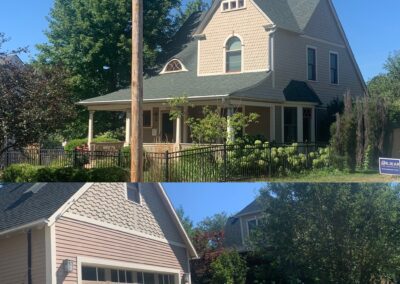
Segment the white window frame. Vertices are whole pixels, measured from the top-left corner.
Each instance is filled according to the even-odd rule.
[[[329,82],[330,84],[335,86],[340,84],[340,69],[339,56],[339,52],[333,51],[329,51]],[[333,54],[337,56],[337,83],[332,83],[331,70],[332,65],[331,59],[331,55]]]
[[[120,282],[119,276],[119,272],[122,271],[124,271],[125,277],[126,280],[127,278],[127,272],[131,272],[133,277],[133,273],[136,271],[127,270],[125,269],[115,268],[109,268],[111,274],[112,269],[113,270],[117,271],[117,278],[118,278],[117,282],[110,282],[113,283],[126,284],[126,283],[130,284],[127,282]],[[134,281],[133,283],[135,283]],[[111,278],[111,275],[110,276]]]
[[[243,38],[239,35],[234,33],[225,39],[223,50],[223,56],[224,72],[222,73],[227,74],[238,74],[243,73],[244,67],[244,47],[245,49]],[[227,53],[228,53],[227,49],[227,45],[230,39],[234,37],[237,37],[241,42],[241,70],[236,72],[228,72],[227,69]]]
[[[239,7],[239,0],[225,0],[221,2],[221,12],[226,13],[224,12],[228,12],[235,11],[245,9],[247,8],[247,0],[243,0],[244,4],[243,3],[243,7]],[[231,2],[235,2],[236,4],[236,8],[231,8]],[[228,9],[224,9],[224,4],[225,4],[228,3]]]
[[[150,126],[144,126],[143,124],[143,128],[148,129],[154,128],[153,127],[153,109],[152,108],[148,109],[143,109],[143,116],[145,111],[150,111]]]
[[[138,205],[142,205],[142,200],[141,187],[139,183],[137,183],[138,189],[139,199],[139,203],[138,203],[134,201],[129,199],[128,196],[128,183],[125,183],[125,197],[127,201],[133,204]]]
[[[97,269],[96,270],[96,280],[97,282],[101,281],[99,279],[98,270],[100,269],[104,269],[105,271],[105,268],[94,266],[86,265],[82,265],[81,269],[82,271],[84,267],[93,268]],[[92,281],[90,280],[82,280],[85,281]],[[83,274],[82,277],[83,279]]]
[[[164,74],[170,74],[174,73],[187,72],[188,70],[182,62],[182,61],[176,58],[172,59],[166,63],[164,67],[160,73],[161,75]],[[182,67],[182,70],[170,71],[166,71],[167,68],[169,64],[173,62],[174,61],[178,61]]]
[[[318,82],[318,51],[317,47],[309,45],[307,45],[306,48],[306,71],[307,81],[312,82]],[[313,49],[315,52],[315,80],[313,80],[309,79],[309,71],[308,69],[309,55],[308,53],[309,49]]]
[[[250,237],[250,233],[249,222],[256,221],[256,226],[258,226],[259,222],[258,223],[258,218],[256,217],[249,219],[246,220],[247,232],[247,237]]]

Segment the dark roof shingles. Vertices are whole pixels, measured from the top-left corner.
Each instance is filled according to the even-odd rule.
[[[0,184],[0,232],[25,225],[43,219],[47,219],[54,213],[84,185],[84,183],[51,183],[45,184],[37,193],[25,192],[35,184],[24,183],[26,184]]]

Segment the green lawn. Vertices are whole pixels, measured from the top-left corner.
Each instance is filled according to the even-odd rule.
[[[360,172],[350,173],[335,171],[320,171],[316,172],[312,172],[310,173],[293,175],[288,177],[277,178],[273,178],[267,181],[276,182],[330,182],[328,183],[351,182],[377,183],[382,182],[386,183],[395,182],[400,182],[400,177],[388,176],[381,175],[376,172]]]

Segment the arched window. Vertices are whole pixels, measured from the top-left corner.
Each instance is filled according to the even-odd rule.
[[[241,72],[242,70],[242,43],[240,39],[238,37],[234,36],[229,39],[226,45],[226,72],[228,73],[237,72]]]
[[[180,60],[176,59],[174,59],[167,63],[167,64],[164,68],[161,74],[166,73],[179,72],[183,71],[187,71],[187,70],[183,65]]]

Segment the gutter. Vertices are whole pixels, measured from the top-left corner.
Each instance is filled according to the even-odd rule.
[[[0,232],[0,236],[4,236],[21,231],[34,228],[34,227],[46,225],[48,221],[47,219],[41,219],[36,221],[35,221],[18,227],[7,230]]]

